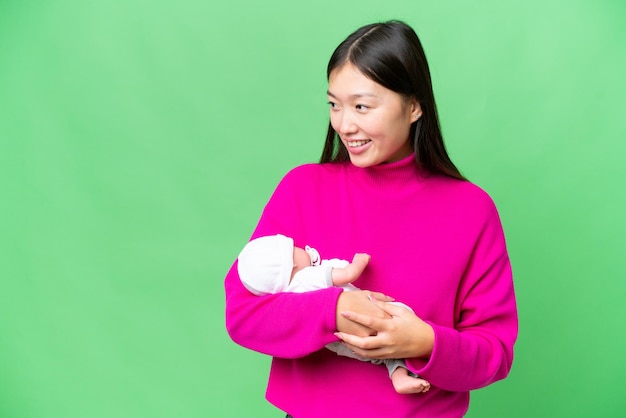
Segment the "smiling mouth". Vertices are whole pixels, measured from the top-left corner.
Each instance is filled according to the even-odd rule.
[[[371,140],[359,140],[357,141],[347,141],[347,145],[352,148],[359,147],[371,142]]]

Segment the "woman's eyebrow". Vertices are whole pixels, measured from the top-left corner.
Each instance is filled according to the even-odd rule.
[[[355,93],[348,96],[350,98],[356,98],[369,97],[378,98],[379,96],[373,93],[368,92],[365,92],[361,93]],[[329,91],[327,91],[327,95],[333,97],[333,98],[337,98],[334,94]]]

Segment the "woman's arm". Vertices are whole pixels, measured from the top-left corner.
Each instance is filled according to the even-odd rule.
[[[283,293],[272,295],[257,296],[249,292],[241,283],[234,264],[225,279],[226,303],[226,328],[233,341],[252,350],[277,357],[292,358],[302,357],[320,349],[325,345],[335,340],[334,335],[336,319],[335,308],[337,299],[341,292],[341,288],[332,288],[302,293]]]
[[[304,356],[322,348],[328,343],[337,341],[334,333],[338,328],[360,335],[368,335],[371,331],[342,317],[337,319],[337,300],[342,299],[342,309],[358,309],[373,315],[383,316],[383,312],[371,303],[367,297],[369,293],[356,291],[343,293],[341,288],[335,287],[302,293],[283,293],[272,295],[257,296],[248,291],[240,281],[235,262],[225,278],[226,308],[226,328],[233,341],[252,350],[278,357],[293,358]],[[266,206],[251,239],[262,236],[280,233],[304,241],[309,238],[302,231],[308,220],[301,217],[302,193],[308,191],[307,182],[310,178],[298,168],[288,173],[279,184]],[[384,299],[384,295],[376,294],[378,298]]]
[[[487,234],[496,233],[491,237],[483,237],[464,276],[459,294],[459,311],[458,320],[454,328],[432,324],[435,335],[435,341],[432,354],[428,362],[410,359],[408,365],[424,376],[432,376],[431,383],[448,390],[463,391],[480,388],[507,377],[512,365],[514,344],[517,338],[518,328],[517,312],[509,258],[502,246],[492,239],[496,237],[499,223],[490,226]]]
[[[435,386],[452,391],[466,391],[482,387],[506,377],[511,367],[513,356],[513,347],[517,337],[517,312],[510,265],[500,221],[494,206],[491,206],[456,295],[457,303],[457,319],[454,328],[423,321],[412,313],[397,307],[383,308],[393,317],[388,319],[378,319],[355,309],[346,313],[345,318],[377,331],[377,335],[362,337],[339,332],[338,336],[358,354],[368,358],[384,358],[405,357],[410,369],[431,382]]]

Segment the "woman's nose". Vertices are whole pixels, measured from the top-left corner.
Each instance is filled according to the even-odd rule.
[[[337,127],[337,132],[341,135],[351,134],[357,132],[358,128],[353,117],[347,112],[343,112],[339,119]]]

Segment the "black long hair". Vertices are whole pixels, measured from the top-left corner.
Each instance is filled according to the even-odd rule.
[[[422,117],[411,125],[410,136],[417,166],[434,174],[440,174],[462,180],[466,180],[452,162],[445,148],[439,123],[428,64],[420,41],[413,29],[404,22],[393,20],[388,22],[369,24],[358,29],[350,35],[336,48],[329,61],[327,68],[327,79],[334,69],[350,63],[360,70],[364,75],[380,85],[401,95],[406,98],[414,98],[419,102],[422,112]],[[349,161],[348,153],[329,121],[327,135],[320,163]]]

